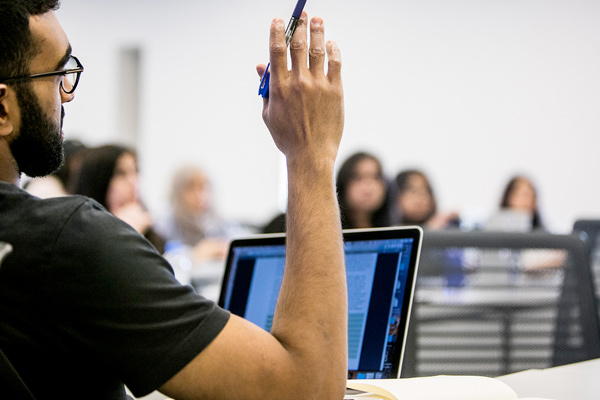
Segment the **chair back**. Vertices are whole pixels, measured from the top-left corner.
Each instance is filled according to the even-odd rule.
[[[547,233],[479,232],[453,231],[425,231],[405,357],[401,377],[439,375],[443,374],[497,376],[533,368],[545,368],[600,357],[600,330],[586,243],[575,235],[555,235]]]
[[[575,234],[584,234],[589,246],[590,268],[591,268],[594,281],[596,298],[599,305],[598,312],[600,317],[600,220],[582,219],[583,220],[578,220],[574,223],[573,232]]]

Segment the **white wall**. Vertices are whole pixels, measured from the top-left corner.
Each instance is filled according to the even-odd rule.
[[[466,217],[485,217],[496,208],[503,185],[515,171],[531,174],[539,188],[543,215],[553,230],[568,231],[576,217],[600,217],[600,185],[596,185],[600,164],[600,23],[600,2],[589,0],[369,0],[307,0],[306,12],[325,18],[326,36],[337,41],[342,51],[346,109],[346,127],[339,160],[363,148],[380,156],[390,176],[405,167],[421,167],[431,176],[442,209],[459,209]],[[144,200],[154,209],[164,203],[170,174],[184,160],[195,160],[206,168],[213,178],[219,210],[227,217],[262,223],[277,212],[281,159],[261,119],[255,64],[268,61],[268,30],[272,17],[289,18],[295,1],[267,0],[174,0],[168,1],[146,0],[64,0],[58,15],[85,70],[75,101],[66,106],[65,133],[93,145],[117,140],[118,56],[120,47],[139,46],[142,52],[142,111],[140,151]]]

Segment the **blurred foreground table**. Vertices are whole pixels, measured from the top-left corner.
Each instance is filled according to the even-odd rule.
[[[536,370],[529,370],[502,376],[495,378],[507,384],[521,397],[545,397],[557,400],[596,400],[600,399],[600,359],[597,359],[583,362],[545,369]]]

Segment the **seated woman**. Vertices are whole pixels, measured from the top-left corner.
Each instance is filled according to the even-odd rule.
[[[247,234],[251,232],[241,224],[233,223],[227,221],[217,215],[212,206],[211,186],[207,176],[199,167],[192,165],[186,165],[176,171],[171,182],[170,201],[170,206],[157,220],[157,229],[167,241],[176,241],[191,249],[192,258],[195,263],[211,260],[224,260],[227,254],[229,240],[234,236]]]
[[[148,239],[160,253],[164,253],[165,240],[154,231],[152,217],[139,198],[138,193],[138,187],[139,179],[136,153],[132,150],[118,145],[104,145],[104,146],[87,149],[83,155],[78,175],[74,188],[73,193],[87,196],[95,200],[117,217],[127,223]]]
[[[390,215],[388,205],[388,185],[384,177],[381,163],[374,155],[364,152],[358,152],[346,159],[339,169],[336,182],[343,229],[383,227],[390,225]],[[286,226],[284,213],[278,215],[262,228],[262,233],[270,233],[285,232]]]
[[[199,294],[214,301],[218,301],[230,239],[252,233],[244,224],[229,222],[217,215],[212,205],[211,185],[207,176],[200,168],[194,165],[186,165],[176,171],[171,181],[170,198],[170,204],[157,218],[156,230],[167,240],[167,251],[165,256],[175,267],[182,262],[177,260],[181,257],[187,260],[188,270],[184,272],[179,272],[180,280],[191,283]],[[175,270],[176,276],[183,266],[179,265]]]
[[[409,169],[401,172],[396,176],[394,192],[395,218],[394,216],[395,223],[403,225],[418,225],[430,229],[440,229],[452,227],[457,227],[459,224],[459,217],[457,212],[441,213],[437,213],[437,204],[432,187],[426,175],[421,171],[415,169]]]
[[[530,179],[522,175],[518,175],[511,178],[504,190],[500,205],[501,211],[510,211],[516,214],[524,215],[526,219],[526,230],[544,229],[538,208],[538,198],[536,189]]]
[[[339,169],[337,177],[337,188],[343,229],[382,227],[390,225],[390,217],[388,205],[388,185],[384,177],[382,165],[378,158],[371,154],[364,152],[358,152],[346,159]]]
[[[516,175],[510,179],[503,192],[499,211],[491,217],[486,228],[490,230],[515,231],[526,232],[546,230],[542,222],[538,206],[538,196],[537,191],[531,179],[523,175]],[[549,269],[562,268],[568,254],[564,250],[548,249],[529,249],[521,252],[519,259],[519,268],[532,272],[545,271]]]

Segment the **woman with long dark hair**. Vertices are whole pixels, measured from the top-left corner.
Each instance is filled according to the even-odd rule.
[[[367,152],[358,152],[346,159],[339,169],[336,181],[343,228],[363,228],[382,227],[390,225],[390,216],[388,206],[388,184],[384,176],[382,165],[377,157]]]
[[[338,171],[336,181],[342,224],[343,229],[383,227],[390,225],[390,215],[388,205],[388,184],[384,176],[382,165],[378,158],[368,152],[357,152],[345,160]],[[286,214],[282,213],[275,217],[262,229],[263,233],[286,232]]]
[[[512,210],[520,212],[525,212],[531,216],[531,229],[543,229],[544,227],[542,223],[538,207],[537,192],[532,180],[522,175],[518,175],[511,178],[504,190],[500,205],[501,209],[508,210]]]
[[[74,193],[87,196],[95,200],[116,216],[133,227],[150,241],[160,253],[164,252],[165,241],[154,231],[152,217],[139,198],[138,191],[138,185],[139,179],[136,153],[131,149],[116,145],[106,145],[85,150],[74,189]]]
[[[430,229],[440,229],[459,226],[459,217],[456,212],[444,213],[438,213],[437,207],[437,203],[431,183],[425,173],[416,169],[410,169],[399,172],[395,179],[394,196],[394,220],[397,224],[408,225],[418,225]]]

